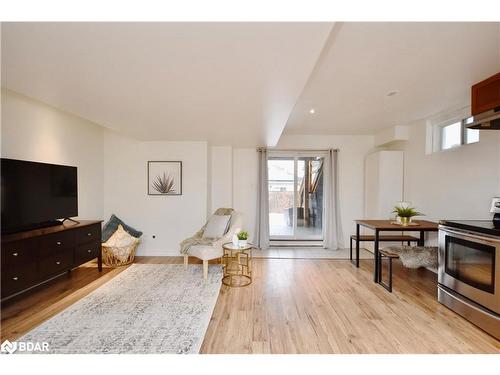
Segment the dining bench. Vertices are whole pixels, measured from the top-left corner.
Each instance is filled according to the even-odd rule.
[[[401,263],[405,267],[414,269],[422,267],[433,268],[438,268],[438,248],[434,246],[390,246],[379,250],[377,260],[379,272],[378,273],[378,283],[388,291],[392,293],[393,263],[393,259],[401,259]],[[383,281],[383,270],[382,263],[384,259],[387,259],[388,264],[387,269],[388,284]]]
[[[356,265],[356,267],[359,267],[359,250],[359,246],[356,246],[356,257],[357,258],[353,259],[353,241],[366,242],[375,242],[375,235],[359,235],[359,241],[356,235],[351,235],[350,240],[350,259],[351,263]],[[412,242],[419,242],[420,238],[409,235],[380,235],[378,240],[381,242],[406,242],[410,246]]]

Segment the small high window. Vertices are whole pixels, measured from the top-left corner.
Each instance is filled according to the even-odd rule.
[[[465,131],[465,144],[469,144],[479,142],[479,129],[470,129],[466,128]]]
[[[433,152],[435,152],[452,149],[467,144],[479,142],[479,130],[467,128],[467,124],[471,121],[468,119],[462,120],[458,119],[454,119],[444,122],[442,122],[433,126]]]
[[[449,125],[443,126],[441,128],[441,150],[444,150],[459,146],[461,145],[462,141],[462,122],[456,122]]]

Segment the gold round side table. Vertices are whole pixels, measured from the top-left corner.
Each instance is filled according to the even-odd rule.
[[[252,251],[253,245],[249,244],[245,246],[234,245],[232,242],[223,244],[224,255],[223,253],[223,276],[222,283],[227,286],[232,287],[242,287],[250,285],[252,282]]]

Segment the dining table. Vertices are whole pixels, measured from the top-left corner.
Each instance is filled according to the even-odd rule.
[[[355,220],[356,226],[356,253],[359,258],[360,234],[360,228],[363,227],[372,230],[374,233],[374,282],[378,282],[380,269],[377,261],[379,253],[380,233],[388,231],[389,232],[399,231],[410,232],[419,232],[420,237],[417,243],[420,246],[424,246],[425,240],[425,232],[438,232],[438,223],[425,220],[413,220],[407,225],[403,225],[393,220],[379,220],[359,219]]]

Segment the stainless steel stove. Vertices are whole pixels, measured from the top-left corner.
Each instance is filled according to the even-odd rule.
[[[439,233],[438,301],[450,308],[498,339],[500,338],[500,229],[498,224],[491,220],[445,220],[440,222]]]

